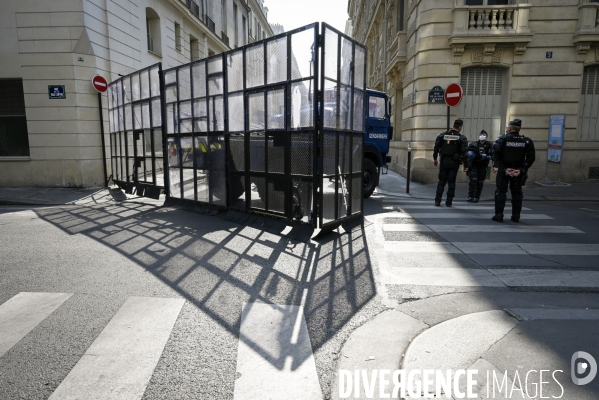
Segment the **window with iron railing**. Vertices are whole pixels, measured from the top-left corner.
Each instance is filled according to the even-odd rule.
[[[215,24],[213,20],[206,14],[205,15],[205,22],[209,29],[215,32]]]
[[[229,38],[225,33],[221,31],[221,37],[224,43],[228,46],[229,44]]]
[[[506,5],[515,4],[515,0],[466,0],[466,5],[469,6],[494,5]]]

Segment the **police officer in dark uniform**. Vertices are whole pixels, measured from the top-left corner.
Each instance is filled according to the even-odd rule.
[[[454,122],[453,129],[439,134],[436,139],[433,153],[434,165],[438,167],[439,163],[437,160],[438,155],[441,154],[440,167],[438,176],[439,180],[435,200],[435,205],[440,206],[441,201],[444,190],[446,184],[448,184],[448,189],[446,201],[446,206],[451,207],[455,193],[456,179],[460,164],[465,160],[468,144],[467,138],[460,133],[463,125],[463,121],[459,119]]]
[[[482,130],[479,135],[479,140],[471,143],[468,147],[468,164],[466,165],[469,181],[468,202],[478,203],[482,192],[487,173],[489,161],[491,158],[493,144],[487,141],[488,135],[486,131]]]
[[[506,135],[501,135],[497,140],[493,148],[493,161],[494,169],[497,173],[495,199],[495,214],[491,220],[499,222],[503,222],[503,213],[506,201],[508,185],[510,189],[512,198],[512,213],[511,220],[514,222],[519,222],[522,205],[523,194],[522,187],[526,181],[528,169],[532,166],[535,160],[535,150],[533,141],[530,138],[520,135],[521,124],[521,120],[515,119],[509,123]]]

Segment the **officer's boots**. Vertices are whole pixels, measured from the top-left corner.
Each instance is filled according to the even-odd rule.
[[[485,183],[480,181],[478,182],[477,183],[476,194],[475,194],[473,202],[476,203],[478,203],[483,189],[484,184]]]
[[[475,198],[476,194],[477,186],[477,182],[475,181],[470,181],[469,184],[468,197],[467,202],[473,202]]]
[[[512,221],[517,223],[520,221],[521,205],[519,206],[514,206],[512,203],[512,214],[511,219]]]
[[[435,206],[440,207],[441,205],[441,199],[439,198],[435,198]]]

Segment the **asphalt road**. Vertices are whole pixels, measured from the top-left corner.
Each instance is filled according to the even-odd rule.
[[[134,383],[125,382],[112,398],[177,399],[230,399],[253,398],[238,391],[245,385],[258,391],[278,376],[283,382],[299,370],[309,377],[313,368],[322,396],[329,397],[339,353],[354,330],[391,306],[431,325],[477,310],[496,308],[511,298],[510,307],[526,304],[599,308],[597,287],[577,287],[574,294],[571,286],[516,287],[499,278],[499,285],[457,285],[386,282],[386,271],[400,266],[429,268],[439,261],[437,253],[422,257],[390,251],[385,242],[482,243],[519,243],[599,244],[599,203],[535,203],[527,213],[543,214],[552,219],[524,221],[523,226],[570,226],[582,233],[513,232],[504,234],[445,231],[437,225],[493,225],[476,210],[451,210],[466,215],[452,219],[399,217],[402,204],[381,196],[365,201],[366,223],[345,235],[332,234],[317,243],[304,243],[213,217],[133,202],[92,206],[29,207],[0,207],[0,331],[3,317],[30,324],[19,332],[9,332],[15,340],[0,345],[0,399],[39,399],[68,397],[69,390],[81,384],[76,373],[85,375],[85,359],[108,357],[97,369],[115,374],[114,382],[138,365]],[[508,258],[498,255],[462,253],[450,253],[450,266],[468,271],[513,270],[518,268],[597,272],[596,256],[508,254]],[[33,299],[27,309],[13,305],[20,293],[65,293],[45,314]],[[552,325],[554,337],[530,336],[547,351],[558,350],[560,328]],[[565,340],[572,342],[575,329],[586,330],[580,342],[599,348],[588,336],[597,333],[579,322],[578,328],[563,329]],[[497,365],[518,347],[498,347],[489,356]],[[185,300],[144,309],[150,302],[138,298]],[[114,367],[120,351],[126,361],[142,357],[134,364]],[[109,348],[116,338],[125,338],[129,346]],[[414,209],[410,213],[444,213],[448,210]],[[254,307],[254,316],[241,317],[247,306]],[[253,369],[264,372],[260,383],[260,375],[247,381]],[[153,362],[139,355],[153,353],[159,355]],[[156,318],[143,318],[152,311],[160,312]],[[394,225],[393,230],[385,231],[384,224]],[[148,340],[143,332],[156,332]],[[308,352],[302,337],[309,338]],[[274,322],[272,330],[261,325]]]

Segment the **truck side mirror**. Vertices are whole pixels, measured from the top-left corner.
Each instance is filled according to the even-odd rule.
[[[389,115],[390,117],[391,113],[392,105],[390,100],[388,100],[388,110],[387,115]]]

